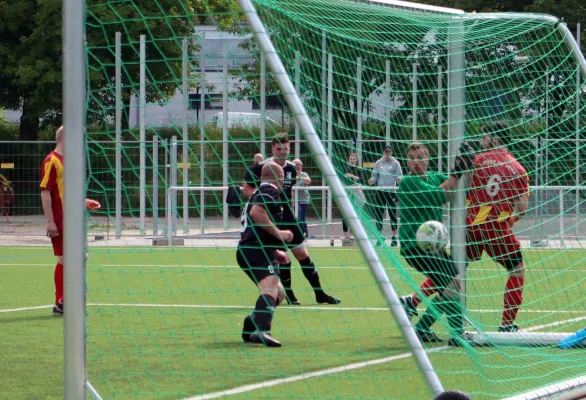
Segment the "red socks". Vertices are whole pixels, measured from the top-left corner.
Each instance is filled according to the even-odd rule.
[[[524,277],[514,276],[510,276],[506,284],[506,287],[504,295],[504,310],[502,316],[502,326],[512,325],[516,318],[519,308],[522,303],[523,297]]]
[[[55,268],[54,275],[55,291],[56,289],[55,296],[55,304],[58,304],[61,299],[62,302],[63,298],[63,264],[59,263],[57,263]]]
[[[428,278],[426,278],[420,286],[420,288],[419,288],[422,293],[424,297],[428,297],[435,293],[436,291],[435,286],[432,281]],[[419,297],[418,293],[416,291],[412,296],[412,302],[415,307],[416,307],[420,304],[422,300]]]
[[[516,276],[510,276],[506,284],[506,289],[504,295],[504,310],[502,316],[502,325],[505,326],[513,324],[516,318],[518,311],[523,299],[524,277]],[[431,280],[428,277],[420,286],[420,290],[424,297],[428,297],[432,295],[436,292],[435,286]],[[412,294],[412,304],[416,307],[422,302],[417,292]]]

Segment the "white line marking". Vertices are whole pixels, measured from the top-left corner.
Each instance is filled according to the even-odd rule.
[[[42,306],[38,306],[21,308],[9,309],[0,309],[0,313],[5,313],[16,312],[33,310],[44,309],[53,307],[53,305],[46,305]]]
[[[183,308],[216,309],[250,309],[250,306],[236,305],[206,305],[184,304],[139,304],[123,303],[119,304],[113,303],[88,303],[88,306],[107,307],[139,307],[152,308],[156,307],[165,308]],[[325,311],[389,311],[389,309],[385,307],[340,307],[318,306],[280,306],[278,310],[287,310],[291,311],[298,310]],[[548,310],[523,310],[521,311],[528,313],[545,313],[549,314],[558,313],[581,313],[581,310],[577,310],[573,311],[569,310],[558,311]],[[502,312],[502,310],[480,309],[473,309],[469,312],[488,313]]]
[[[355,363],[344,366],[326,369],[278,379],[270,380],[259,383],[246,385],[234,388],[229,390],[210,393],[202,395],[187,398],[183,400],[205,400],[249,392],[260,389],[263,389],[283,384],[295,382],[312,378],[324,376],[357,369],[412,357],[412,353],[409,352],[393,356],[362,362]],[[425,350],[428,354],[449,349],[448,345]]]
[[[92,268],[101,268],[99,267],[114,268],[118,267],[121,268],[145,268],[178,269],[241,269],[236,265],[224,265],[178,264],[96,264],[89,261],[88,266]],[[586,273],[586,270],[581,269],[579,270],[569,268],[563,269],[551,269],[529,268],[529,272],[549,272],[562,273],[566,272],[577,273]],[[24,264],[20,263],[0,263],[0,267],[25,267],[29,266],[50,267],[54,267],[55,263],[28,263]],[[506,276],[506,270],[494,267],[489,267],[485,268],[469,268],[468,271],[492,271],[499,272],[490,277],[497,277]],[[370,269],[365,266],[318,266],[318,269],[331,269],[362,270],[366,271]],[[414,274],[419,274],[414,270],[407,272]],[[292,269],[297,269],[297,266],[293,266]]]
[[[569,323],[583,321],[581,320],[586,320],[586,316],[575,318],[574,318],[555,322],[542,325],[535,326],[522,330],[528,332],[541,330],[545,328],[560,326],[565,325]]]
[[[159,304],[139,303],[135,304],[129,303],[88,303],[87,306],[96,307],[126,307],[149,308],[170,308],[215,309],[250,309],[249,305],[207,305],[185,304]],[[296,310],[319,311],[324,311],[328,312],[335,311],[371,311],[376,312],[380,311],[387,312],[390,310],[385,307],[340,307],[318,306],[282,306],[278,309],[292,311]],[[522,313],[555,314],[563,314],[561,313],[571,314],[582,313],[582,310],[563,310],[559,311],[551,310],[530,310],[522,309]],[[0,313],[16,312],[21,311],[27,311],[52,307],[52,305],[40,306],[10,309],[0,309]],[[502,310],[490,309],[472,309],[468,312],[485,313],[491,313],[502,312]]]

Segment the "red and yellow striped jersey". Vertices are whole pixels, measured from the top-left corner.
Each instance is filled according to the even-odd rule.
[[[53,215],[54,221],[60,231],[63,231],[63,156],[53,150],[43,161],[41,168],[41,181],[40,186],[41,190],[48,190],[51,194]]]
[[[467,195],[467,225],[474,225],[489,222],[503,222],[513,213],[517,199],[523,195],[529,193],[529,179],[525,168],[504,148],[484,152],[476,156],[474,160],[475,169],[472,174]]]

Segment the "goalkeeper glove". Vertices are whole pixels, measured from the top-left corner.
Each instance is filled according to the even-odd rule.
[[[455,163],[453,171],[453,175],[459,180],[464,173],[472,169],[474,165],[474,151],[470,145],[464,142],[460,146],[459,152],[461,153],[455,158]]]

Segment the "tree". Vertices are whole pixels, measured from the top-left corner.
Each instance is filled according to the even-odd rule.
[[[577,24],[581,22],[581,48],[583,53],[586,53],[586,3],[582,0],[535,0],[534,4],[526,8],[526,11],[538,13],[543,13],[553,15],[559,18],[563,18],[567,23],[570,30],[575,34],[577,28]]]
[[[110,117],[115,101],[113,80],[115,75],[115,32],[122,32],[122,59],[123,63],[122,78],[123,82],[122,99],[124,106],[123,117],[126,123],[129,118],[129,105],[131,96],[139,93],[139,38],[141,34],[146,35],[146,52],[147,56],[146,79],[146,101],[150,103],[163,101],[173,96],[182,81],[182,39],[189,39],[188,53],[191,57],[199,48],[196,33],[196,25],[215,23],[219,30],[230,31],[242,17],[234,11],[238,9],[236,0],[223,1],[219,0],[203,2],[196,0],[184,0],[181,4],[183,9],[178,8],[176,2],[144,0],[131,2],[107,3],[96,2],[95,6],[88,7],[87,35],[88,39],[88,60],[90,75],[90,111],[94,120],[106,120]],[[217,16],[211,22],[206,15],[212,13]],[[197,82],[198,78],[191,76],[191,87]],[[197,62],[193,57],[190,61],[192,68]]]
[[[407,110],[412,108],[409,92],[412,80],[412,66],[415,61],[425,65],[442,61],[433,61],[439,50],[423,40],[430,30],[426,25],[415,26],[409,31],[402,28],[411,22],[402,17],[388,18],[376,18],[362,5],[357,5],[352,19],[361,22],[347,25],[318,14],[311,4],[295,4],[294,10],[260,8],[259,12],[264,21],[283,62],[291,77],[295,75],[295,49],[300,52],[302,84],[300,95],[310,116],[323,119],[322,106],[326,99],[322,99],[322,29],[326,32],[327,52],[333,56],[333,76],[334,82],[333,103],[334,141],[348,141],[356,136],[358,115],[362,115],[365,123],[368,110],[372,108],[372,94],[382,94],[385,84],[386,59],[390,61],[392,70],[390,86],[391,96]],[[233,75],[239,75],[241,87],[237,89],[238,95],[253,99],[260,91],[259,49],[249,40],[243,46],[255,55],[255,62],[244,66]],[[350,3],[332,3],[328,9],[320,11],[332,15],[345,15]],[[361,88],[362,110],[357,108],[357,60],[360,56],[361,66]],[[393,123],[401,129],[406,119],[412,117],[410,112],[397,111]],[[380,38],[397,37],[396,32],[404,32],[400,43],[386,43]],[[267,94],[278,93],[279,89],[273,81],[267,78]],[[432,83],[428,79],[420,88]],[[372,132],[380,138],[381,132]],[[368,132],[364,132],[364,138],[368,139]]]
[[[16,3],[12,2],[0,1],[0,14],[3,18],[0,22],[0,107],[22,110],[20,129],[20,139],[25,140],[36,140],[38,136],[39,122],[40,117],[51,117],[60,113],[53,111],[61,109],[61,19],[57,16],[61,16],[61,2],[49,1],[23,0]]]
[[[218,13],[214,21],[222,31],[231,29],[242,18],[237,12],[236,0],[212,0],[204,2],[196,0],[185,0],[180,3],[168,1],[137,0],[132,2],[102,2],[98,0],[88,0],[87,5],[87,17],[86,28],[89,92],[88,122],[111,120],[115,100],[113,84],[115,73],[115,57],[114,48],[115,32],[122,31],[123,85],[123,101],[126,106],[124,115],[128,119],[128,105],[131,95],[138,92],[139,72],[139,36],[144,33],[147,38],[147,102],[163,101],[174,94],[181,81],[181,70],[182,38],[194,39],[197,25],[209,23],[208,13]],[[62,89],[62,1],[22,0],[16,2],[0,1],[0,107],[22,110],[20,138],[24,140],[34,140],[38,138],[39,122],[41,118],[49,122],[59,123],[61,119]],[[191,42],[190,53],[197,50],[197,44]]]

